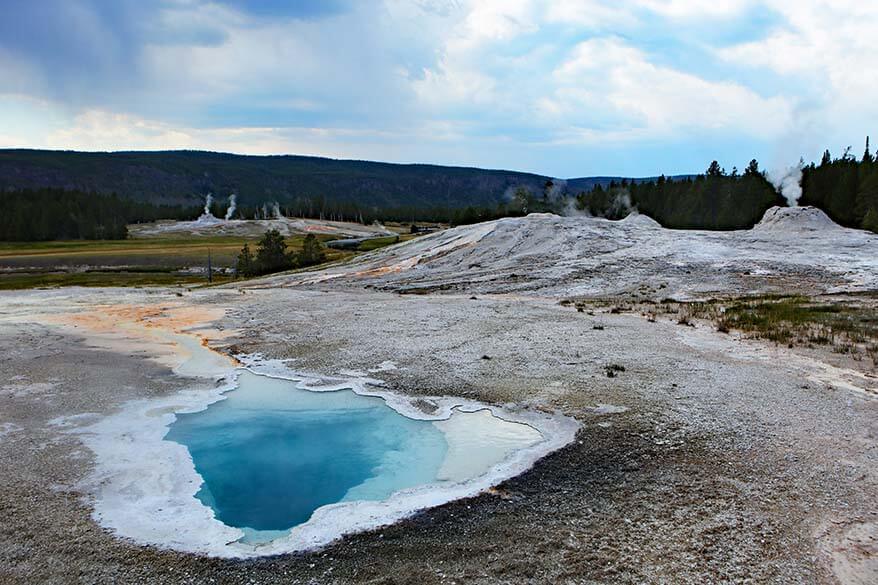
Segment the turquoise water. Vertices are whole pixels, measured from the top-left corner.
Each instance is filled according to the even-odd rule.
[[[227,398],[198,413],[178,415],[165,438],[186,446],[204,483],[196,497],[214,510],[217,518],[227,525],[244,529],[250,541],[268,540],[308,520],[316,508],[330,503],[358,500],[382,500],[401,489],[437,482],[437,474],[449,449],[444,434],[432,422],[409,419],[388,407],[381,398],[359,396],[352,391],[313,392],[296,388],[295,382],[240,372],[238,388],[226,394]]]

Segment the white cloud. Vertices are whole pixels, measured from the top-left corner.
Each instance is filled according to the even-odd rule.
[[[874,62],[874,35],[878,25],[878,8],[869,4],[839,1],[828,3],[819,1],[791,4],[782,1],[772,0],[769,5],[784,17],[783,22],[764,38],[719,50],[719,54],[725,58],[745,64],[768,66],[780,73],[807,73],[839,75],[846,79],[856,72],[856,77],[878,82],[875,75],[868,75],[866,71],[856,70],[855,66],[867,62]]]
[[[460,49],[476,47],[486,42],[510,41],[523,34],[535,32],[538,28],[536,21],[536,9],[533,2],[529,0],[477,0],[470,3],[470,9],[462,25],[462,32],[452,37],[451,47]]]
[[[684,131],[729,130],[767,139],[784,130],[790,122],[792,107],[788,100],[778,97],[764,98],[737,83],[707,81],[696,76],[650,63],[645,54],[617,39],[598,39],[583,42],[574,48],[568,59],[555,70],[553,75],[558,87],[552,96],[544,98],[540,103],[543,113],[575,123],[581,112],[598,111],[604,118],[613,114],[623,122],[657,136]]]
[[[706,17],[728,17],[740,13],[757,3],[753,0],[638,0],[637,4],[659,15],[677,19],[688,19]]]
[[[437,63],[411,82],[417,98],[433,114],[479,119],[487,124],[501,119],[515,132],[528,134],[528,142],[576,141],[577,137],[591,144],[604,137],[618,141],[667,138],[686,132],[725,132],[767,141],[787,131],[796,101],[793,96],[763,95],[736,79],[705,79],[666,64],[658,65],[648,53],[630,44],[635,42],[599,32],[607,27],[641,26],[642,9],[675,18],[730,17],[745,9],[752,2],[719,0],[713,3],[655,0],[637,0],[609,5],[590,0],[545,2],[518,0],[511,2],[477,2],[457,28],[442,41]],[[592,38],[571,46],[564,36],[576,30],[592,30]]]
[[[69,148],[89,150],[111,150],[132,149],[159,150],[167,148],[172,144],[176,148],[193,148],[193,138],[187,131],[175,128],[165,124],[145,120],[128,115],[97,110],[90,110],[77,115],[70,126],[50,133],[46,138],[46,145],[51,148]]]
[[[437,61],[433,67],[425,68],[411,83],[416,97],[429,108],[474,103],[496,107],[503,98],[497,92],[498,81],[482,58],[491,56],[498,46],[508,45],[520,36],[535,33],[538,29],[535,6],[531,0],[482,0],[468,3],[463,17],[447,24],[452,25],[447,36],[438,40],[440,44],[436,49]]]
[[[214,128],[200,128],[182,127],[127,114],[98,110],[89,110],[76,116],[68,127],[49,133],[44,140],[47,148],[71,148],[79,150],[108,151],[132,149],[147,150],[197,149],[255,154],[276,154],[292,152],[327,155],[317,145],[331,135],[344,136],[345,131],[331,131],[321,128],[226,127]]]
[[[783,17],[783,22],[762,39],[719,49],[717,55],[728,62],[757,70],[768,70],[800,97],[802,104],[797,113],[801,129],[797,130],[797,140],[804,134],[810,142],[826,145],[840,141],[856,139],[874,129],[866,125],[878,119],[878,78],[874,43],[875,33],[878,29],[878,5],[848,0],[802,2],[792,3],[781,0],[769,0],[768,5]],[[811,151],[819,147],[814,144]]]
[[[422,104],[428,107],[445,107],[457,104],[478,104],[487,105],[496,101],[496,80],[490,76],[466,67],[457,67],[444,58],[434,69],[424,69],[422,78],[413,80],[412,87]]]
[[[62,127],[47,132],[35,146],[43,148],[70,149],[92,151],[197,149],[252,154],[286,154],[290,153],[332,157],[365,158],[364,145],[369,152],[397,158],[407,144],[428,139],[445,141],[461,139],[460,127],[449,123],[429,121],[404,133],[353,128],[297,127],[230,127],[206,128],[182,127],[133,115],[103,110],[89,110],[77,115]],[[20,146],[13,137],[0,137],[11,146]]]
[[[557,0],[547,4],[545,15],[548,22],[575,26],[579,27],[598,28],[608,26],[619,26],[630,25],[638,20],[637,16],[622,2],[609,3],[598,0]]]

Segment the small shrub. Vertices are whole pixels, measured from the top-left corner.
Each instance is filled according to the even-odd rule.
[[[612,378],[616,377],[618,373],[626,371],[625,367],[617,364],[612,364],[605,366],[605,372],[607,377]]]

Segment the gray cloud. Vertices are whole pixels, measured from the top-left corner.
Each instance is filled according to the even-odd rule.
[[[131,0],[104,2],[93,0],[47,0],[36,2],[25,0],[7,0],[0,21],[0,50],[25,63],[35,74],[36,80],[51,97],[65,99],[71,96],[87,95],[95,85],[101,88],[109,81],[114,85],[138,79],[137,58],[144,39],[144,25],[151,17],[150,10],[156,3]]]

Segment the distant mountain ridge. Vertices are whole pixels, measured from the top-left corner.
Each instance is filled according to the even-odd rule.
[[[372,209],[425,208],[460,208],[468,206],[492,206],[504,201],[520,186],[541,194],[547,181],[552,180],[571,194],[590,190],[595,184],[608,185],[612,180],[621,181],[621,177],[585,177],[566,180],[566,184],[551,177],[515,171],[419,164],[403,164],[337,159],[296,155],[253,156],[201,151],[93,152],[6,149],[0,151],[0,191],[47,188],[113,193],[140,201],[165,204],[192,204],[201,201],[208,192],[223,197],[235,192],[244,204],[257,205],[274,200],[284,205],[319,198],[334,202],[345,202]]]

